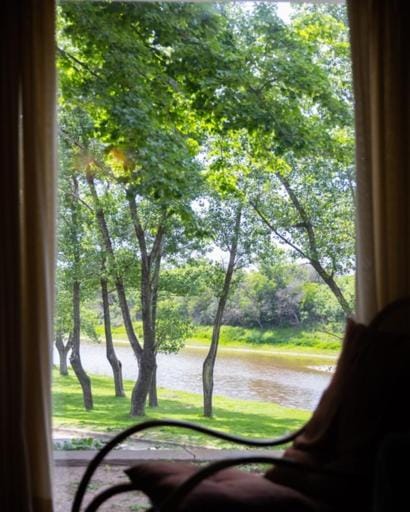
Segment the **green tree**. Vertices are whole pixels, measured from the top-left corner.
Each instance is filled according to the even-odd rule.
[[[286,243],[295,257],[310,263],[347,313],[351,306],[338,282],[338,275],[350,272],[353,265],[353,224],[352,113],[349,77],[347,32],[341,9],[301,9],[288,26],[280,20],[273,4],[257,4],[247,10],[240,6],[154,3],[66,3],[60,8],[58,49],[62,96],[63,137],[69,146],[79,185],[87,185],[87,202],[94,213],[103,267],[101,273],[115,288],[127,334],[140,369],[131,400],[131,415],[142,415],[150,389],[155,404],[155,376],[158,345],[158,304],[163,271],[185,259],[189,238],[211,239],[217,245],[223,242],[233,261],[237,259],[236,251],[250,245],[254,254]],[[213,370],[221,325],[235,268],[230,262],[217,276],[225,275],[215,299],[208,302],[215,329],[206,365],[207,413],[212,409]],[[285,318],[299,320],[300,289],[287,284],[275,289],[272,322]],[[144,339],[140,340],[134,329],[130,308],[139,299]],[[200,212],[207,208],[217,221],[204,230]],[[109,330],[109,308],[104,307],[107,334]]]
[[[242,232],[241,228],[242,214],[242,205],[239,203],[232,207],[229,212],[227,208],[218,208],[214,209],[214,219],[219,228],[219,235],[216,236],[216,243],[228,253],[228,261],[224,273],[223,283],[218,295],[218,301],[217,308],[213,324],[213,328],[210,346],[208,353],[204,361],[202,373],[204,406],[204,416],[208,417],[212,417],[213,413],[212,401],[213,397],[214,375],[214,369],[223,317],[232,281],[233,275],[238,263],[238,248]]]
[[[287,26],[277,18],[275,8],[268,4],[259,4],[245,17],[239,8],[231,17],[236,28],[235,44],[242,57],[243,67],[240,84],[228,80],[217,100],[225,103],[219,126],[223,136],[215,139],[222,161],[232,157],[232,142],[240,135],[243,160],[248,162],[248,171],[235,183],[277,242],[287,245],[295,256],[308,261],[335,296],[346,315],[352,310],[334,276],[352,271],[354,264],[354,226],[353,131],[348,32],[340,9],[302,9]]]
[[[225,188],[224,180],[222,182],[223,193],[214,192],[208,199],[206,215],[206,220],[213,244],[225,257],[226,261],[222,261],[219,271],[212,274],[214,291],[217,301],[209,350],[203,364],[202,376],[203,388],[204,415],[211,418],[213,414],[213,401],[214,369],[219,342],[221,328],[228,299],[234,283],[235,272],[252,262],[252,255],[256,253],[260,234],[255,228],[252,217],[240,198],[234,193]],[[218,188],[218,180],[214,173],[219,174],[221,170],[217,168],[216,172],[211,172],[208,178],[212,177],[211,183]]]
[[[64,195],[60,203],[58,240],[59,238],[58,255],[59,264],[66,277],[59,283],[60,287],[57,297],[57,305],[62,308],[57,315],[56,335],[57,348],[64,356],[68,352],[67,348],[71,348],[70,363],[82,388],[84,405],[87,410],[92,409],[93,405],[91,382],[82,365],[80,349],[81,319],[81,288],[86,272],[84,261],[84,232],[82,220],[82,211],[80,207],[79,185],[78,176],[66,167],[61,172],[60,183],[64,182]],[[63,329],[69,332],[67,345],[62,347],[62,337]],[[68,319],[67,307],[71,307],[71,323]]]
[[[219,24],[215,9],[209,6],[120,4],[73,5],[63,6],[61,22],[60,66],[63,72],[62,86],[66,109],[80,110],[88,117],[87,146],[90,158],[84,168],[110,266],[114,268],[115,253],[110,246],[106,216],[99,197],[98,181],[114,184],[123,191],[139,252],[140,294],[143,331],[143,345],[138,339],[127,317],[124,295],[116,273],[117,290],[128,335],[139,364],[139,375],[132,394],[131,415],[142,415],[156,363],[155,356],[155,334],[158,284],[165,243],[177,220],[181,226],[189,225],[194,216],[190,205],[199,191],[201,179],[196,155],[199,149],[198,140],[200,127],[192,110],[190,94],[184,94],[186,85],[182,80],[176,81],[181,60],[189,46],[193,56],[203,55],[199,65],[209,71],[209,49],[214,54],[218,44]],[[89,150],[96,140],[104,156],[96,167],[95,152]]]

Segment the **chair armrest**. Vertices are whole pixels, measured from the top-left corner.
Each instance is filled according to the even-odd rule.
[[[188,422],[173,420],[151,420],[138,424],[134,425],[124,430],[118,434],[101,449],[90,462],[80,482],[75,495],[71,511],[76,512],[80,511],[83,498],[89,483],[95,471],[106,455],[119,444],[131,435],[151,428],[166,427],[175,427],[192,430],[217,438],[228,441],[247,446],[268,447],[278,446],[289,442],[294,439],[303,431],[304,427],[290,434],[274,439],[267,439],[253,440],[221,432],[201,426],[197,424]]]

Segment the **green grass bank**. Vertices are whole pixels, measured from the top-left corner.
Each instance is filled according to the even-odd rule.
[[[221,330],[220,345],[230,347],[240,347],[269,349],[288,350],[327,351],[334,352],[340,349],[342,333],[338,332],[328,332],[324,330],[316,329],[311,329],[304,327],[285,327],[273,329],[266,329],[246,328],[227,326],[223,326]],[[209,344],[212,333],[212,326],[197,326],[188,342],[193,342]]]
[[[215,417],[211,419],[202,417],[202,395],[159,388],[159,408],[146,410],[147,415],[143,418],[134,418],[129,416],[131,392],[133,381],[125,381],[126,398],[115,398],[112,378],[91,375],[94,406],[93,411],[84,411],[81,389],[73,373],[65,377],[60,376],[57,370],[53,370],[53,427],[74,427],[93,431],[114,432],[148,419],[170,419],[191,421],[209,427],[247,437],[262,438],[276,437],[297,429],[311,416],[309,411],[288,408],[270,403],[230,399],[216,396],[214,402]],[[211,439],[200,434],[179,429],[159,429],[141,433],[140,437],[161,441],[171,441],[191,445],[230,447],[229,443]]]
[[[306,326],[280,327],[273,329],[246,328],[229,326],[222,326],[219,345],[234,348],[244,348],[262,350],[294,351],[298,352],[303,351],[311,353],[336,353],[340,350],[343,333],[343,325],[329,327],[325,326],[305,327]],[[212,332],[212,326],[195,326],[191,336],[186,340],[186,344],[209,345]],[[112,329],[113,338],[117,341],[127,341],[127,336],[123,325]],[[103,326],[97,326],[96,331],[103,340],[104,332]],[[135,327],[138,334],[142,335],[141,322],[135,322]]]

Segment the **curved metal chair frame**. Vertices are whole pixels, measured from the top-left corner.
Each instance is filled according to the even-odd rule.
[[[187,429],[202,433],[216,438],[247,446],[258,447],[272,447],[285,444],[293,440],[303,431],[303,427],[295,432],[285,436],[275,439],[265,440],[252,440],[216,431],[193,423],[174,420],[152,420],[137,424],[132,426],[118,434],[101,449],[90,462],[79,484],[74,500],[72,508],[72,512],[79,512],[81,507],[82,501],[89,483],[95,471],[107,454],[127,438],[134,434],[151,428],[168,427],[178,427],[183,429]],[[281,459],[273,457],[268,461],[263,462],[276,462]],[[119,492],[125,492],[132,489],[117,490]],[[96,509],[87,509],[87,511]],[[236,461],[239,459],[231,459]]]
[[[282,445],[292,441],[304,431],[304,426],[293,433],[274,439],[267,439],[253,440],[213,430],[193,423],[173,420],[152,420],[131,426],[118,434],[101,449],[90,462],[78,486],[72,506],[71,512],[80,512],[83,499],[89,483],[94,473],[107,454],[127,438],[134,434],[151,428],[168,427],[175,427],[192,430],[213,437],[245,446],[258,447],[273,447]],[[147,509],[147,512],[173,512],[188,493],[202,481],[216,472],[227,468],[251,463],[272,464],[295,468],[338,478],[352,478],[352,475],[333,470],[317,469],[285,458],[270,456],[245,455],[237,458],[225,459],[209,464],[195,473],[185,481],[161,503],[160,507]],[[399,334],[409,334],[410,328],[410,298],[404,298],[392,303],[378,313],[369,326],[377,330],[393,332]],[[84,511],[88,512],[95,512],[105,501],[118,494],[138,490],[133,483],[126,483],[113,486],[98,494],[90,503]]]

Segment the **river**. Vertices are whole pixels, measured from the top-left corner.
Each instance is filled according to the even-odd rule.
[[[284,406],[310,410],[314,409],[331,376],[331,369],[334,364],[334,359],[320,356],[282,355],[254,350],[249,350],[220,348],[216,362],[214,382],[214,394],[234,398],[277,403]],[[201,370],[207,348],[203,346],[188,346],[177,354],[158,354],[158,386],[171,389],[197,393],[202,393]],[[81,353],[84,369],[91,374],[111,375],[111,369],[105,357],[105,346],[101,344],[82,342]],[[124,378],[135,380],[138,373],[136,361],[131,348],[125,345],[116,345],[115,349],[122,364]],[[58,356],[55,349],[54,360],[58,364]]]

